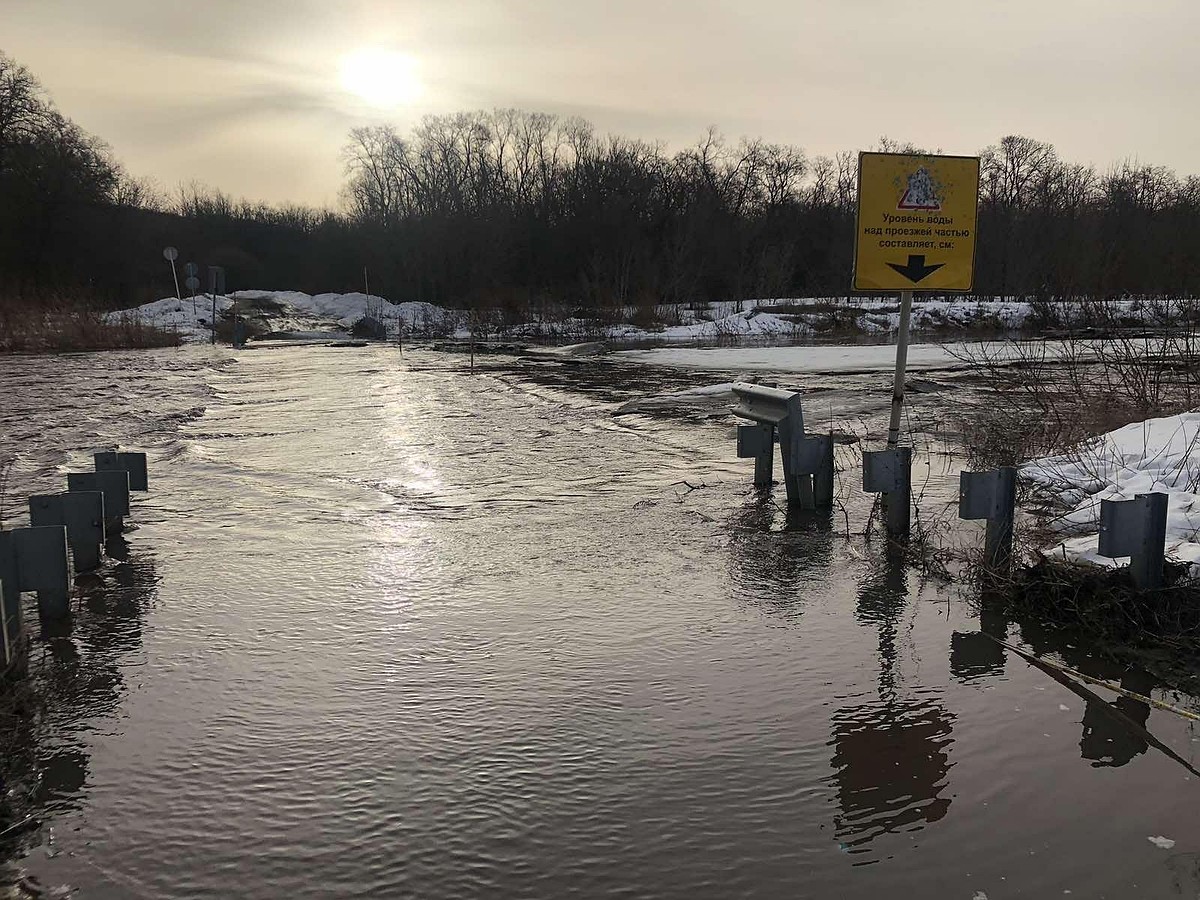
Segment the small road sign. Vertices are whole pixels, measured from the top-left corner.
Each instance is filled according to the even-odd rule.
[[[187,262],[184,267],[185,275],[190,278],[198,275],[198,267],[196,263],[192,262]]]
[[[224,295],[226,292],[225,269],[219,266],[208,266],[209,280],[209,293],[216,294]]]
[[[172,246],[169,246],[163,249],[163,256],[165,260],[173,263],[178,257],[178,249]]]
[[[189,290],[194,292],[198,290],[200,286],[200,279],[193,275],[187,277],[185,281],[185,285]]]
[[[853,289],[886,291],[923,290],[946,292],[972,290],[979,180],[979,158],[863,152],[859,156],[858,201]]]

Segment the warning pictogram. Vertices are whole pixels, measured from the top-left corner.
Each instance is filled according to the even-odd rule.
[[[926,167],[920,165],[914,173],[907,176],[907,188],[898,205],[898,209],[911,210],[915,209],[930,210],[941,210],[941,205],[933,181]]]

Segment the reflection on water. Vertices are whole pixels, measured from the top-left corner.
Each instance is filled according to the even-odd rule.
[[[1144,728],[1148,722],[1150,714],[1150,706],[1135,699],[1122,696],[1111,702],[1091,700],[1087,701],[1082,723],[1083,733],[1080,742],[1081,756],[1097,767],[1117,767],[1125,765],[1148,750],[1148,746],[1144,739],[1126,727],[1103,706],[1108,706]],[[1123,678],[1121,687],[1133,689],[1129,678]]]
[[[1151,711],[1149,705],[1137,699],[1121,695],[1108,702],[1096,696],[1087,696],[1081,722],[1082,732],[1079,742],[1080,757],[1096,768],[1108,768],[1125,766],[1150,748],[1138,729],[1146,729]],[[1143,670],[1129,667],[1090,653],[1084,648],[1062,641],[1035,623],[1026,622],[1021,625],[1022,637],[1038,655],[1059,656],[1067,666],[1095,678],[1118,684],[1124,689],[1149,697],[1160,684],[1155,678]]]
[[[880,561],[865,574],[859,587],[856,614],[859,622],[877,629],[879,673],[876,687],[878,700],[841,708],[833,715],[833,761],[840,813],[835,819],[836,833],[847,853],[860,853],[880,835],[919,828],[942,820],[952,802],[946,794],[953,717],[936,696],[909,697],[897,683],[898,647],[901,640],[901,620],[909,604],[908,573],[903,547],[888,541]]]
[[[1007,640],[1009,623],[1005,617],[986,605],[980,613],[979,630],[970,632],[955,631],[951,637],[950,669],[953,676],[964,681],[1003,675],[1008,652],[997,642]]]
[[[951,765],[948,754],[953,716],[934,700],[894,700],[845,708],[834,714],[834,764],[840,814],[835,819],[837,837],[850,852],[863,852],[859,848],[881,835],[939,822],[946,814],[952,801],[944,794]]]
[[[80,807],[86,796],[90,757],[77,725],[81,717],[116,717],[125,689],[125,672],[141,652],[144,616],[155,600],[158,580],[152,557],[130,550],[123,540],[109,546],[116,557],[99,570],[82,575],[77,582],[78,595],[72,620],[39,623],[35,610],[27,609],[32,635],[27,676],[10,688],[9,698],[19,701],[14,711],[19,721],[4,721],[5,752],[0,761],[0,831],[32,814],[38,817]],[[27,833],[0,844],[0,884],[16,883],[21,873],[12,864],[38,836]]]
[[[782,507],[771,494],[749,488],[751,498],[726,520],[730,529],[729,560],[732,575],[747,598],[764,610],[785,618],[798,617],[803,613],[805,597],[829,570],[837,538],[832,527],[831,511],[803,511]]]

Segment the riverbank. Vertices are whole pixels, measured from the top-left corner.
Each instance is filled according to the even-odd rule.
[[[452,309],[421,302],[392,302],[386,298],[354,292],[311,295],[294,291],[246,290],[224,296],[161,300],[112,314],[178,333],[182,341],[209,341],[213,321],[220,323],[236,315],[247,324],[252,335],[266,336],[351,334],[363,320],[375,320],[389,340],[415,337],[562,343],[599,340],[624,345],[651,344],[778,342],[851,340],[869,338],[884,340],[898,329],[900,314],[895,298],[750,300],[736,303],[684,304],[619,308],[586,314],[559,303],[525,309]],[[1200,321],[1195,301],[1172,298],[1144,298],[1091,302],[1046,303],[1019,299],[918,297],[914,302],[910,325],[915,334],[938,338],[975,337],[1045,333],[1066,329],[1169,328],[1173,323]]]
[[[60,306],[47,309],[23,310],[8,306],[0,307],[0,353],[45,353],[154,348],[180,346],[183,338],[173,330],[143,319],[135,314],[108,314],[84,307]]]

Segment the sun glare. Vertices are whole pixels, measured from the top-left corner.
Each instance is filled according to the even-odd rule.
[[[379,49],[361,49],[345,56],[341,61],[340,78],[343,88],[373,106],[386,109],[407,105],[417,101],[423,92],[423,86],[416,72],[415,59],[402,53]]]

